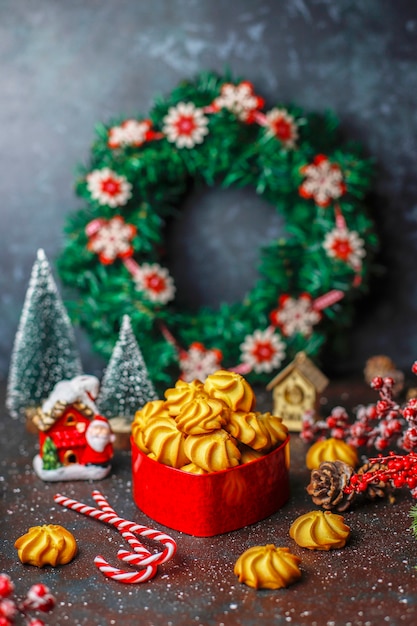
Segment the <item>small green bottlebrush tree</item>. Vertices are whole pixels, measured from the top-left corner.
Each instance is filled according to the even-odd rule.
[[[25,415],[26,409],[38,406],[49,395],[56,383],[64,379],[70,379],[82,373],[81,361],[76,347],[73,329],[52,274],[50,266],[44,251],[40,249],[33,267],[12,351],[7,388],[6,406],[11,416],[16,419]]]
[[[96,403],[99,411],[108,418],[115,417],[124,417],[128,419],[132,419],[136,411],[143,407],[148,401],[158,399],[150,378],[140,349],[133,332],[129,315],[124,315],[118,339],[115,345],[108,365],[105,371]]]

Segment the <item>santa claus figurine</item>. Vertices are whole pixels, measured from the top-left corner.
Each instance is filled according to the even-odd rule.
[[[113,442],[115,438],[111,430],[108,420],[103,416],[96,414],[88,426],[85,433],[86,445],[80,462],[84,465],[92,465],[104,467],[108,466],[113,456]]]

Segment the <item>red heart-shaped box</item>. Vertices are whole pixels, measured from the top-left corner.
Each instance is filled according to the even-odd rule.
[[[289,499],[289,436],[281,445],[265,456],[234,468],[201,475],[197,475],[167,466],[150,458],[141,451],[131,438],[133,485],[133,495],[136,505],[150,518],[170,528],[195,536],[206,537],[221,534],[247,526],[270,516],[282,507]]]

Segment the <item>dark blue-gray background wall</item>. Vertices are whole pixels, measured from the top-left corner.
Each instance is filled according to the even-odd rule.
[[[374,283],[370,294],[358,307],[356,323],[349,335],[350,353],[337,367],[342,370],[361,370],[368,355],[386,353],[406,370],[417,357],[417,287],[415,266],[417,254],[417,7],[415,2],[384,0],[155,0],[0,0],[0,376],[7,376],[10,354],[36,250],[43,247],[52,265],[63,243],[63,227],[66,215],[80,206],[73,190],[75,166],[87,160],[95,123],[123,115],[147,112],[156,96],[167,95],[182,78],[191,78],[204,69],[222,73],[227,66],[233,74],[251,80],[270,108],[277,102],[294,102],[308,110],[333,109],[341,119],[344,136],[361,141],[367,153],[377,160],[377,176],[370,202],[382,242],[380,260],[387,269],[385,276]],[[241,298],[240,290],[249,288],[256,278],[257,245],[281,230],[271,208],[259,207],[260,226],[254,235],[248,211],[257,198],[215,191],[194,200],[195,206],[188,210],[188,224],[172,238],[177,246],[192,231],[199,244],[192,251],[197,269],[207,266],[206,253],[213,263],[212,280],[202,298],[215,303],[225,295]],[[86,336],[78,334],[86,371],[98,371],[103,363],[93,355]],[[229,212],[230,229],[216,229],[216,211]],[[233,255],[217,258],[213,251],[224,251],[233,236]],[[225,265],[223,282],[216,270]]]

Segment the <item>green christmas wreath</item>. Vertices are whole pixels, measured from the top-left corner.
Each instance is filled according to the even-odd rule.
[[[86,207],[68,217],[64,247],[58,259],[58,269],[63,282],[77,291],[80,297],[66,304],[74,322],[86,328],[96,350],[107,359],[117,339],[123,314],[128,314],[153,382],[165,386],[181,374],[187,380],[203,377],[222,366],[246,373],[254,382],[267,379],[301,349],[315,357],[330,333],[341,331],[351,322],[355,297],[366,290],[378,239],[363,202],[370,185],[373,167],[357,145],[340,145],[337,120],[332,113],[316,114],[280,104],[268,110],[250,82],[204,72],[193,82],[183,82],[165,99],[157,100],[147,117],[115,121],[98,127],[89,165],[81,169],[76,188]],[[195,314],[175,308],[175,286],[161,255],[166,220],[177,213],[192,184],[243,187],[250,186],[284,217],[289,238],[272,241],[260,251],[259,280],[241,302],[221,305],[218,310],[203,309]]]

